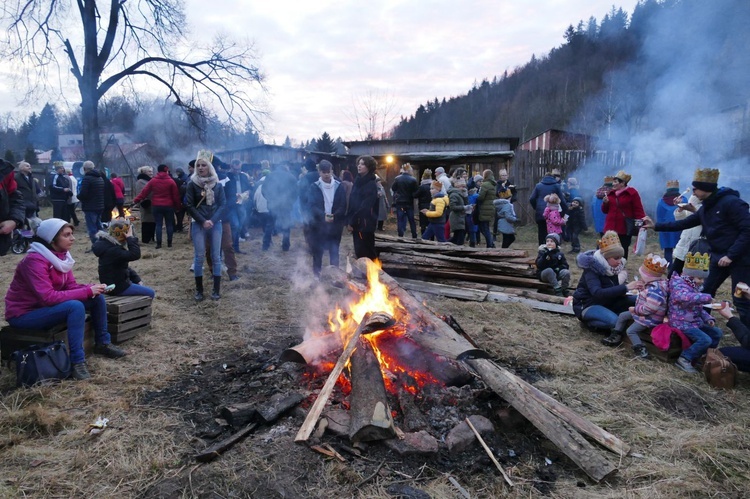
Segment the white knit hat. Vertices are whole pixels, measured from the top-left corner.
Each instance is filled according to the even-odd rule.
[[[36,231],[36,236],[40,238],[50,245],[55,237],[65,225],[69,225],[69,223],[63,220],[56,218],[51,218],[41,222]]]

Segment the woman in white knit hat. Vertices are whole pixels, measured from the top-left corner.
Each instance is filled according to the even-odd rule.
[[[72,368],[71,377],[80,380],[91,378],[85,363],[83,346],[86,311],[90,311],[95,337],[94,353],[117,359],[127,354],[113,345],[107,327],[107,315],[104,295],[106,284],[80,284],[76,282],[72,269],[75,263],[70,251],[75,240],[73,226],[64,220],[53,218],[41,222],[26,257],[19,263],[5,298],[5,318],[12,327],[27,329],[45,329],[66,322],[68,329],[68,339]]]

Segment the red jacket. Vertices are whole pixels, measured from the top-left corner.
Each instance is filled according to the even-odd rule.
[[[627,187],[619,191],[612,190],[607,194],[608,202],[602,204],[601,209],[606,215],[604,231],[613,230],[619,235],[627,235],[625,223],[625,218],[643,219],[646,215],[639,195],[636,189],[631,187]]]
[[[123,180],[118,177],[110,180],[113,186],[115,191],[115,198],[120,199],[124,198],[124,191],[125,189]]]
[[[149,181],[139,195],[134,199],[134,203],[139,203],[151,193],[151,198],[152,206],[163,207],[170,207],[175,209],[179,209],[180,205],[179,193],[177,185],[168,172],[160,172]]]

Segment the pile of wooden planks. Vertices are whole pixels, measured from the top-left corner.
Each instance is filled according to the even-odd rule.
[[[536,277],[534,261],[525,250],[473,248],[429,241],[376,234],[376,245],[383,270],[397,279],[408,290],[473,301],[519,302],[540,310],[564,314],[572,314],[572,308],[563,305],[563,298],[548,294],[553,290],[549,284],[540,282]]]

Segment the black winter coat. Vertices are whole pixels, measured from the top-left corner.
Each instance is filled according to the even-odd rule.
[[[6,161],[0,159],[0,221],[4,221],[11,220],[15,221],[18,228],[23,226],[25,219],[25,210],[23,198],[17,187],[13,173],[13,165]],[[10,234],[0,235],[0,256],[5,255],[10,247],[12,240],[12,233]]]
[[[115,288],[111,294],[115,295],[119,295],[129,287],[131,283],[137,283],[141,281],[140,277],[129,266],[129,262],[138,260],[141,256],[141,252],[138,239],[135,237],[127,237],[127,249],[120,244],[116,244],[106,238],[99,237],[92,247],[92,251],[99,259],[98,269],[99,281],[106,284],[115,284]]]
[[[591,305],[601,305],[618,313],[624,310],[612,310],[619,300],[626,297],[627,285],[619,283],[618,275],[607,275],[605,266],[593,256],[597,250],[590,250],[578,255],[577,263],[583,272],[573,296],[573,309],[577,318],[581,319],[582,311]]]
[[[337,186],[334,194],[332,210],[331,211],[334,217],[333,222],[325,222],[325,201],[320,185],[323,182],[319,180],[311,185],[306,196],[308,202],[311,226],[314,227],[316,233],[328,236],[331,235],[341,235],[346,219],[346,210],[347,204],[345,187],[338,181],[332,180]]]
[[[70,189],[70,180],[68,176],[55,173],[52,176],[50,182],[50,193],[49,195],[51,200],[60,200],[67,201],[68,198],[72,196],[72,192],[69,190],[65,193],[64,189]]]
[[[39,207],[37,190],[37,186],[34,180],[33,175],[28,178],[22,173],[19,171],[14,173],[18,191],[23,197],[25,209],[29,213],[38,211]]]
[[[750,265],[750,216],[748,203],[739,198],[739,194],[735,189],[723,187],[705,199],[697,212],[682,220],[662,223],[655,224],[655,231],[678,231],[702,225],[704,234],[711,250],[711,259],[713,265],[724,256],[729,257],[735,263],[746,266]]]
[[[418,201],[418,207],[420,210],[429,208],[432,201],[431,188],[432,180],[427,180],[421,182],[415,194]]]
[[[543,270],[550,268],[557,273],[563,269],[569,269],[569,265],[562,251],[558,248],[550,251],[543,245],[539,250],[535,263],[537,268],[537,278],[539,278]]]
[[[363,176],[359,174],[355,180],[349,200],[349,205],[346,217],[348,222],[355,232],[375,232],[377,225],[379,209],[379,202],[377,185],[374,173],[368,173]]]
[[[105,185],[104,180],[97,170],[89,170],[83,177],[80,188],[77,195],[81,203],[81,207],[82,211],[99,212],[103,212],[105,207]]]
[[[393,207],[413,207],[415,197],[419,188],[419,184],[414,177],[405,173],[402,173],[395,178],[391,188],[393,199]]]

